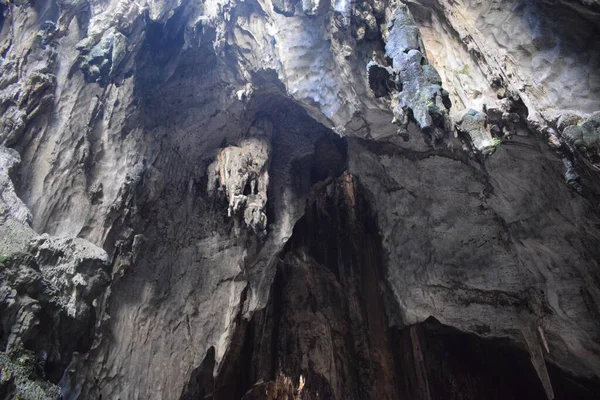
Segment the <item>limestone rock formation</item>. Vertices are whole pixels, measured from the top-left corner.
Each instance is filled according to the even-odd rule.
[[[254,125],[249,132],[253,137],[241,140],[240,146],[232,146],[221,149],[215,162],[208,167],[209,193],[214,194],[216,187],[223,189],[229,202],[228,215],[230,217],[237,213],[241,213],[246,226],[250,227],[257,233],[265,230],[267,225],[266,209],[268,181],[268,170],[270,158],[270,137],[272,133],[272,126],[269,120],[264,121],[258,121],[257,125],[262,123],[266,125],[263,130]]]
[[[93,303],[110,281],[108,270],[108,255],[104,250],[84,239],[51,237],[47,234],[37,236],[29,225],[32,219],[28,209],[16,195],[9,173],[14,169],[19,160],[18,153],[1,146],[0,151],[0,189],[0,206],[2,221],[0,231],[2,235],[0,261],[0,338],[2,345],[0,356],[0,393],[4,398],[45,399],[60,399],[60,389],[51,383],[57,383],[75,352],[84,352],[90,349],[96,316]]]
[[[0,398],[59,399],[595,399],[600,391],[600,41],[600,4],[594,0],[369,0],[352,2],[347,0],[19,0],[0,3]]]

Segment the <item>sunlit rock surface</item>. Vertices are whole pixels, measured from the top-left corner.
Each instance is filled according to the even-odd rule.
[[[599,204],[600,6],[597,1],[469,0],[366,1],[266,0],[164,0],[30,1],[0,2],[0,398],[86,399],[550,399],[594,399],[600,391],[600,238]]]

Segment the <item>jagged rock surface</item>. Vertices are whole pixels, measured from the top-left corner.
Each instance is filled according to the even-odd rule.
[[[108,273],[108,255],[104,250],[83,239],[52,237],[46,234],[36,235],[29,225],[31,221],[31,213],[16,195],[9,172],[16,167],[19,160],[18,154],[0,145],[0,207],[2,211],[0,229],[2,236],[0,243],[0,345],[0,395],[7,399],[60,399],[60,390],[56,385],[70,362],[74,352],[86,352],[91,346],[96,316],[92,302],[99,296],[110,280]]]
[[[553,2],[521,0],[315,1],[63,0],[0,2],[0,308],[4,351],[0,395],[11,398],[27,381],[53,399],[59,384],[63,399],[281,399],[594,398],[600,377],[599,130],[599,4],[591,0]],[[17,365],[22,354],[41,365],[32,369]],[[507,376],[507,384],[499,386],[496,375]]]

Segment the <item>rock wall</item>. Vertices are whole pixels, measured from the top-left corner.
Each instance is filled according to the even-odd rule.
[[[600,129],[599,6],[597,1],[484,1],[205,0],[145,0],[45,1],[0,2],[0,321],[1,357],[0,396],[12,398],[109,399],[294,399],[593,398],[600,385],[599,185]]]

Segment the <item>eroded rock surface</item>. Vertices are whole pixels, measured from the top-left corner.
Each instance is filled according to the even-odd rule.
[[[599,65],[600,10],[597,1],[461,0],[275,1],[81,0],[0,2],[0,338],[2,342],[0,396],[75,399],[414,399],[595,398],[600,377],[600,286]]]
[[[270,159],[270,143],[272,132],[271,122],[267,120],[261,122],[251,128],[249,133],[251,137],[242,140],[238,146],[230,146],[220,150],[216,161],[208,167],[209,193],[213,194],[218,189],[224,191],[229,203],[228,212],[229,218],[238,213],[242,215],[244,223],[258,233],[264,231],[267,226],[266,206],[267,202],[267,191],[269,180],[268,172]]]
[[[0,145],[0,210],[2,210],[0,228],[0,345],[0,394],[6,399],[60,399],[60,388],[56,386],[75,352],[84,352],[90,349],[93,338],[93,329],[96,322],[96,314],[93,302],[103,291],[110,281],[108,255],[104,250],[84,239],[52,237],[47,234],[37,235],[30,226],[32,218],[30,212],[16,194],[11,176],[19,161],[18,153]]]

